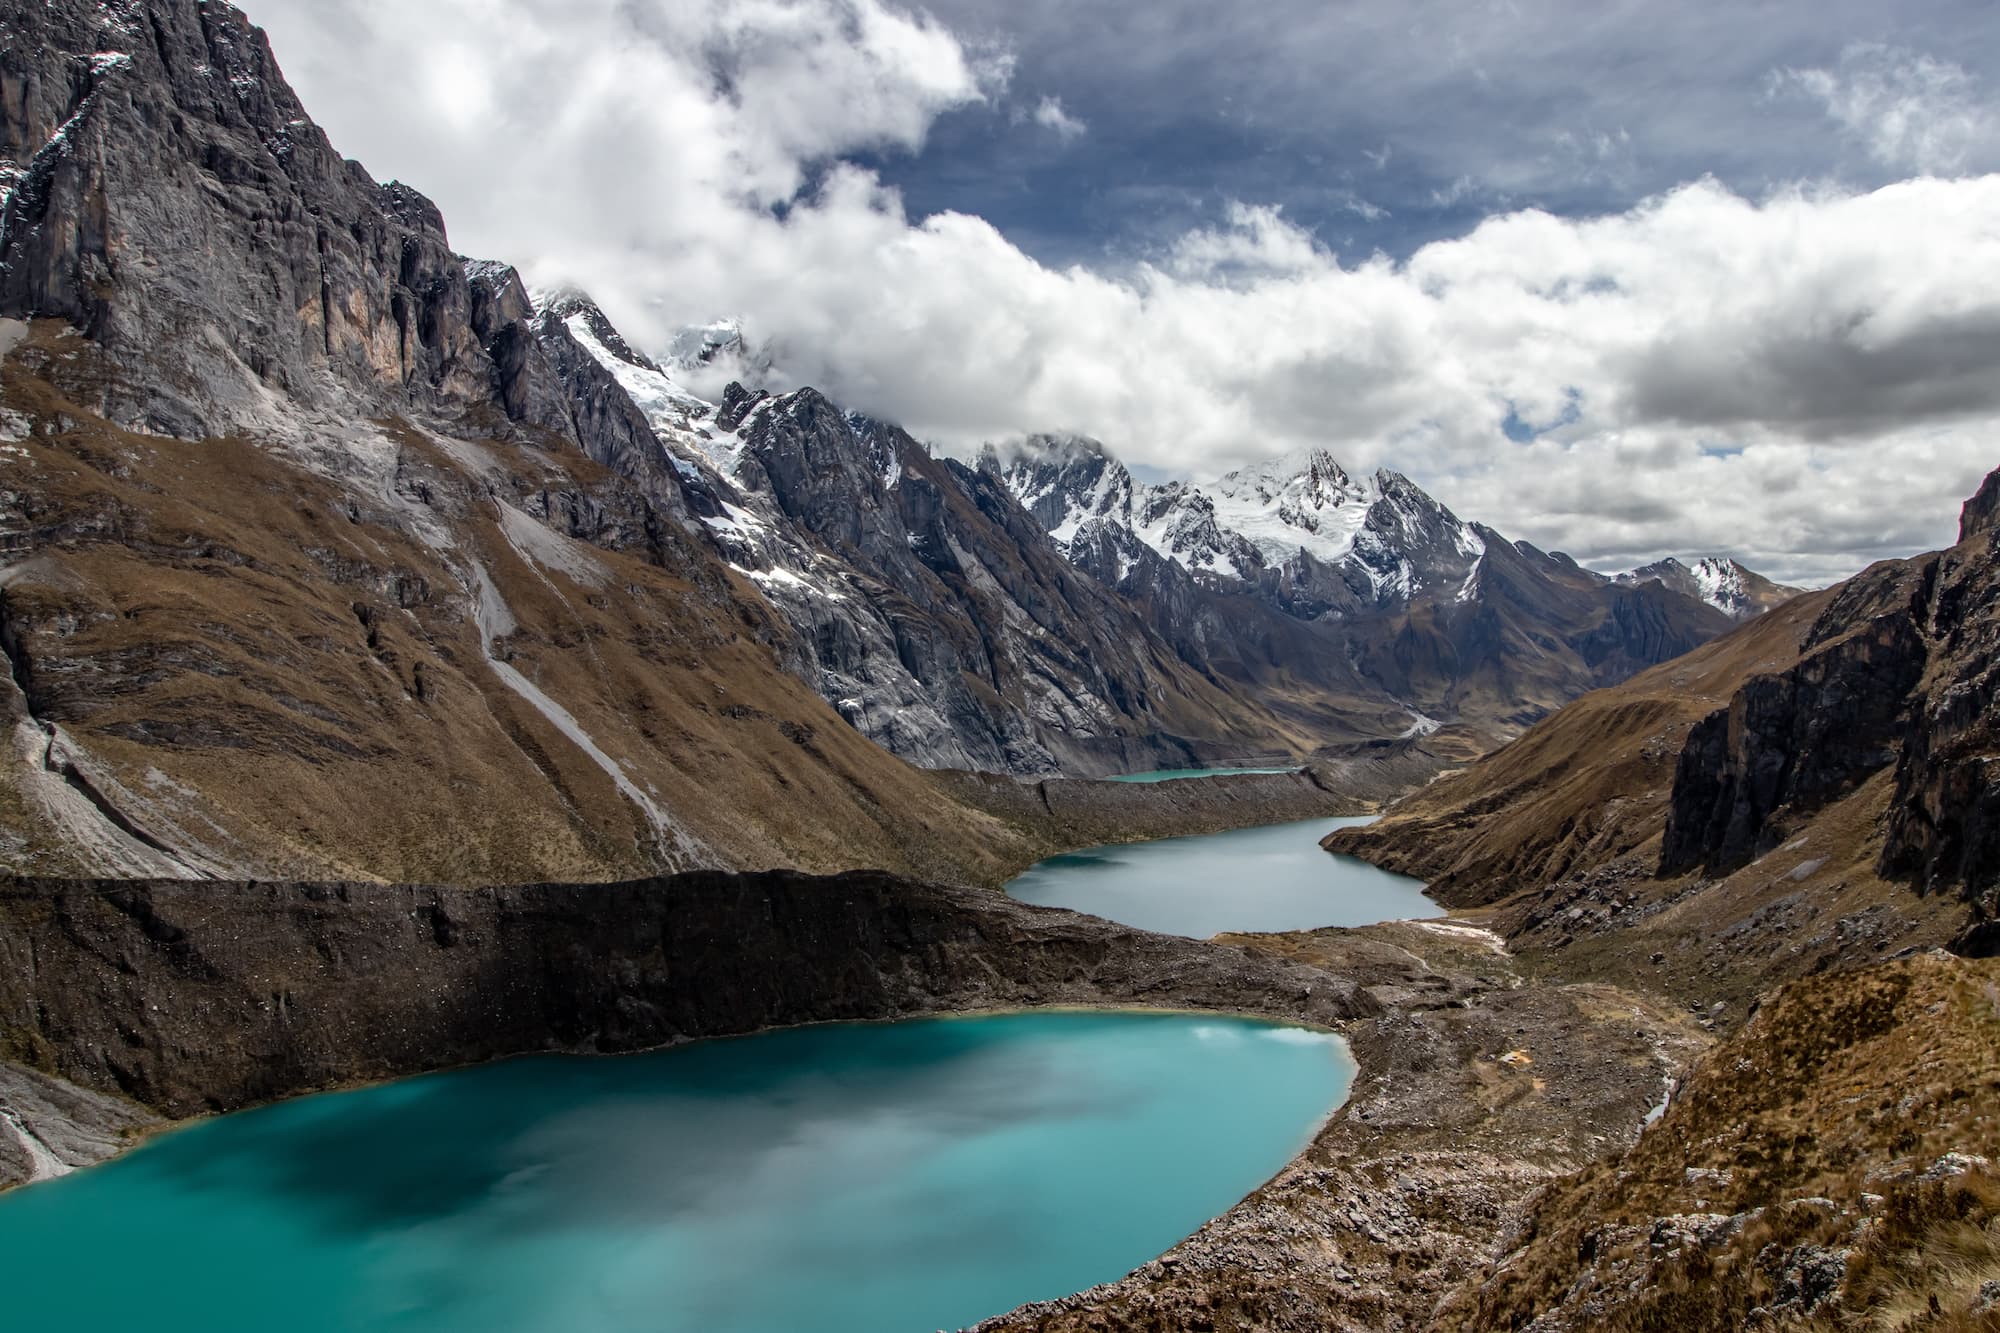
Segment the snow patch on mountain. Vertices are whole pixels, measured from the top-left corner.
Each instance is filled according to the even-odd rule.
[[[1325,449],[1300,450],[1227,474],[1202,488],[1212,497],[1217,524],[1248,538],[1271,563],[1280,563],[1302,550],[1329,564],[1338,564],[1353,552],[1366,524],[1371,506],[1383,496],[1378,477],[1356,482]]]

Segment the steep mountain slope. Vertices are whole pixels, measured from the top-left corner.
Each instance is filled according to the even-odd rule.
[[[1875,565],[1841,586],[1797,599],[1688,656],[1572,704],[1508,747],[1406,799],[1378,826],[1336,834],[1327,845],[1432,880],[1432,893],[1459,907],[1495,907],[1495,920],[1521,946],[1563,953],[1565,969],[1630,967],[1651,953],[1661,984],[1710,996],[1745,995],[1762,982],[1956,937],[1960,949],[1991,951],[2000,850],[1990,831],[2000,789],[1992,764],[1994,691],[2000,675],[2000,475],[1965,505],[1958,545],[1943,553]]]
[[[10,760],[0,778],[0,854],[14,870],[451,879],[596,878],[691,865],[888,866],[959,880],[990,880],[1041,846],[1034,831],[984,813],[881,751],[799,680],[815,660],[817,623],[795,627],[766,600],[782,566],[729,567],[715,533],[729,513],[714,476],[663,450],[651,417],[581,336],[614,336],[535,308],[512,270],[455,256],[429,202],[338,157],[284,84],[262,35],[226,4],[10,2],[0,7],[0,149],[7,193],[0,219],[0,458],[0,626]],[[1003,530],[951,476],[916,458],[897,494],[863,546],[904,545],[881,634],[888,660],[938,661],[935,679],[958,678],[992,731],[1033,737],[1071,725],[1052,689],[1098,728],[1075,743],[1099,766],[1148,757],[1153,733],[1232,735],[1244,713],[1146,636],[1111,597],[1053,559],[996,576]],[[911,446],[800,395],[743,412],[744,446],[776,494],[827,429],[841,449]],[[1037,598],[1095,624],[1035,621]],[[828,488],[811,512],[831,524],[841,503]],[[909,550],[904,535],[935,535],[936,554]]]
[[[1189,659],[1247,688],[1299,703],[1322,729],[1377,726],[1401,713],[1395,731],[1445,732],[1435,743],[1467,757],[1489,749],[1576,695],[1687,651],[1728,628],[1727,617],[1688,589],[1650,579],[1624,585],[1462,519],[1399,474],[1385,470],[1357,480],[1325,450],[1310,450],[1230,474],[1210,484],[1144,485],[1092,440],[1044,435],[986,452],[980,468],[1002,479],[1072,561],[1143,608],[1154,628]],[[1282,646],[1280,652],[1236,651],[1245,644]]]
[[[45,873],[76,866],[183,873],[242,867],[266,875],[312,866],[355,876],[525,878],[559,867],[581,878],[664,864],[848,863],[859,858],[970,866],[1007,844],[1005,830],[943,801],[928,779],[889,760],[775,665],[766,642],[778,628],[719,571],[693,566],[698,583],[653,559],[648,539],[678,530],[573,447],[531,448],[397,422],[344,437],[373,474],[332,479],[261,443],[230,437],[186,442],[118,431],[56,387],[92,365],[96,353],[75,334],[44,321],[8,357],[4,385],[33,432],[9,445],[6,523],[15,551],[0,598],[12,755],[3,807],[9,865]]]
[[[632,348],[587,296],[564,292],[545,301],[541,328],[559,327],[641,406],[715,546],[800,631],[792,667],[862,733],[916,763],[1041,775],[1184,765],[1256,754],[1290,755],[1311,748],[1316,738],[1196,670],[1115,595],[1056,556],[1013,498],[984,474],[932,455],[899,428],[845,413],[811,388],[775,396],[732,387],[713,405],[680,387],[671,370]]]
[[[1801,594],[1802,590],[1775,583],[1729,557],[1700,557],[1692,566],[1672,557],[1617,576],[1618,583],[1635,585],[1653,581],[1701,601],[1740,621],[1751,619]]]

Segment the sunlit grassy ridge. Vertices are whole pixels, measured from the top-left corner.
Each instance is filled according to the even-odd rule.
[[[2000,1278],[2000,1178],[1986,1164],[2000,1155],[2000,964],[1930,954],[1866,970],[1799,981],[1775,993],[1741,1033],[1708,1053],[1685,1080],[1666,1115],[1623,1157],[1595,1165],[1555,1185],[1537,1203],[1521,1245],[1447,1314],[1449,1327],[1519,1327],[1541,1316],[1552,1326],[1621,1329],[1736,1329],[1769,1317],[1773,1327],[1979,1329],[2000,1327],[2000,1300],[1981,1310],[1981,1285]]]

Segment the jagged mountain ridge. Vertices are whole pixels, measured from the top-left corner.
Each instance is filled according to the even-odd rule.
[[[1655,579],[1674,590],[1701,600],[1739,621],[1750,619],[1802,594],[1803,590],[1776,583],[1728,556],[1704,556],[1689,564],[1673,556],[1616,576],[1617,582],[1636,585]]]
[[[1312,746],[1254,700],[1235,697],[1191,667],[1114,596],[1049,552],[1024,512],[983,474],[931,453],[899,428],[843,411],[810,387],[778,395],[731,385],[719,403],[707,402],[680,385],[672,366],[638,353],[588,297],[571,291],[547,299],[540,320],[563,328],[641,407],[716,551],[799,631],[792,667],[863,734],[916,763],[1032,774],[1183,765],[1243,753],[1288,754]]]
[[[1236,471],[1206,485],[1174,480],[1154,487],[1140,482],[1098,442],[1074,436],[1038,436],[983,453],[982,466],[999,474],[1065,551],[1080,538],[1088,544],[1106,526],[1126,529],[1162,555],[1197,573],[1264,587],[1296,615],[1352,614],[1364,608],[1406,601],[1418,590],[1475,568],[1485,546],[1482,536],[1399,474],[1385,468],[1364,479],[1352,478],[1327,449],[1302,450]]]
[[[1256,740],[1242,735],[1236,745],[1311,748],[1426,736],[1451,723],[1460,748],[1479,752],[1573,695],[1693,646],[1725,625],[1677,591],[1599,591],[1609,581],[1525,546],[1486,558],[1491,531],[1468,523],[1390,470],[1356,481],[1323,449],[1245,469],[1205,488],[1179,482],[1148,488],[1091,441],[1053,436],[982,456],[971,473],[922,449],[894,429],[851,416],[843,433],[828,403],[820,452],[841,455],[853,503],[868,514],[910,469],[939,472],[949,491],[970,495],[990,476],[1047,531],[1069,563],[1118,593],[1184,664],[1271,711]],[[889,540],[865,553],[768,484],[771,473],[748,453],[746,416],[764,411],[760,397],[734,389],[710,404],[679,383],[673,366],[637,353],[586,296],[564,292],[545,305],[645,409],[663,445],[686,477],[705,476],[716,499],[702,517],[728,557],[820,645],[803,675],[865,733],[917,761],[1025,769],[1096,762],[1073,742],[1107,728],[1102,687],[1077,688],[1074,669],[1041,686],[1027,738],[956,699],[952,672],[888,659],[881,629],[831,622],[873,618],[860,608],[838,606],[857,585],[909,590],[924,578]],[[1554,638],[1567,650],[1551,670],[1546,643]],[[1014,546],[1033,565],[1032,541],[1016,539]],[[1007,506],[990,498],[978,506],[995,517]]]
[[[979,466],[1004,480],[1070,559],[1151,612],[1153,626],[1195,660],[1255,688],[1268,688],[1265,669],[1223,648],[1212,609],[1220,601],[1234,606],[1229,621],[1240,639],[1246,620],[1259,622],[1251,640],[1283,639],[1297,648],[1288,669],[1310,660],[1320,687],[1389,699],[1419,733],[1447,726],[1467,754],[1487,750],[1574,696],[1691,649],[1728,627],[1724,615],[1689,591],[1652,579],[1621,583],[1460,518],[1397,472],[1385,469],[1356,479],[1326,449],[1307,450],[1229,474],[1213,483],[1142,484],[1097,442],[1073,436],[1040,436],[985,451]]]

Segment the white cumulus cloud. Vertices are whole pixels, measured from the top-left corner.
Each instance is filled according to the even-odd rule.
[[[1274,207],[1248,203],[1124,266],[1051,268],[975,216],[908,217],[900,197],[843,154],[919,148],[940,115],[996,97],[1009,75],[1005,54],[976,50],[933,21],[875,0],[719,0],[698,4],[523,0],[252,0],[287,70],[339,146],[436,197],[462,250],[517,262],[539,281],[583,284],[638,339],[661,346],[677,325],[732,314],[775,358],[777,373],[955,449],[1040,428],[1086,431],[1135,463],[1206,474],[1303,444],[1329,445],[1354,467],[1397,466],[1468,516],[1607,568],[1676,553],[1729,552],[1778,577],[1818,582],[1949,538],[1957,503],[2000,455],[2000,176],[1916,179],[1866,191],[1800,187],[1752,198],[1697,180],[1605,217],[1569,218],[1515,209],[1400,260],[1340,257]],[[1070,114],[1050,98],[1036,115],[1058,133]]]

